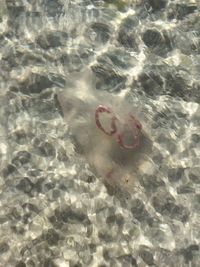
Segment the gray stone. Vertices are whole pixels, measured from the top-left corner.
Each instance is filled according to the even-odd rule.
[[[51,32],[46,34],[39,35],[36,40],[36,42],[42,49],[47,50],[45,49],[56,48],[65,45],[66,42],[68,38],[68,34],[66,32],[56,31],[55,32]]]
[[[168,55],[166,54],[171,51],[173,47],[173,43],[172,40],[169,35],[168,32],[164,31],[160,31],[154,28],[150,28],[145,31],[142,36],[142,39],[145,44],[151,51],[157,55],[164,57]]]
[[[31,159],[31,154],[27,151],[20,151],[18,152],[17,152],[16,156],[13,158],[12,163],[13,164],[18,167],[20,167],[22,165],[29,163]]]
[[[162,36],[160,32],[158,30],[154,29],[147,29],[143,34],[142,39],[146,46],[150,47],[154,47],[162,44]]]
[[[184,74],[180,75],[180,73],[175,71],[174,73],[171,69],[169,72],[166,72],[165,77],[165,90],[170,92],[169,95],[173,96],[177,96],[182,98],[185,99],[187,99],[189,91],[188,82],[183,75]],[[186,98],[185,97],[186,95]]]
[[[197,4],[196,6],[193,2],[193,4],[188,4],[188,5],[184,3],[178,3],[174,5],[173,4],[171,5],[169,10],[168,17],[170,19],[176,19],[181,20],[185,19],[186,16],[197,11]]]
[[[83,63],[81,58],[79,54],[71,53],[69,54],[62,54],[60,58],[59,57],[59,62],[60,60],[61,64],[65,66],[69,72],[76,72],[80,71],[83,67]]]
[[[15,267],[26,267],[26,266],[25,262],[21,261],[19,261],[16,265]]]
[[[169,169],[168,174],[168,178],[170,182],[176,182],[182,179],[184,175],[185,168],[179,167],[181,168],[175,168]]]
[[[138,50],[138,46],[135,34],[134,35],[134,31],[131,33],[127,34],[127,33],[124,29],[120,29],[118,36],[118,42],[123,46],[126,48],[132,49],[136,51]]]
[[[12,87],[11,89],[12,91],[16,91],[18,90],[24,93],[29,94],[33,94],[42,92],[42,90],[49,88],[51,88],[53,84],[49,79],[50,78],[44,77],[46,76],[36,74],[36,75],[31,76],[33,77],[33,82],[29,82],[27,79],[27,81],[23,81],[23,83],[19,84],[19,88],[15,87]]]
[[[44,4],[43,4],[45,8],[45,10],[48,16],[52,17],[59,16],[64,12],[63,7],[63,5],[60,0],[43,0]]]
[[[25,144],[27,141],[27,135],[25,131],[23,130],[25,129],[17,129],[19,130],[15,130],[12,134],[12,137],[15,142],[21,145]]]
[[[173,67],[153,64],[145,66],[143,70],[136,81],[134,81],[133,85],[134,89],[137,85],[141,91],[145,93],[153,98],[157,98],[159,96],[163,95],[167,95],[171,96],[175,98],[180,98],[186,101],[191,101],[192,92],[189,78],[187,70],[182,70],[178,68],[174,69]]]
[[[149,248],[145,246],[140,246],[139,255],[146,264],[148,264],[148,266],[150,266],[154,265],[154,258]]]
[[[100,240],[106,243],[109,243],[114,241],[114,237],[113,236],[108,229],[102,229],[98,231],[98,236]],[[108,254],[104,253],[104,258],[106,259],[107,256],[106,255]]]
[[[14,19],[15,19],[25,12],[26,8],[25,10],[25,5],[24,7],[22,0],[20,4],[19,0],[18,2],[8,1],[7,0],[6,4],[8,12],[10,19],[14,21]]]
[[[6,253],[9,249],[9,245],[5,242],[1,242],[0,245],[0,254],[2,254]]]
[[[35,153],[41,156],[46,157],[55,157],[55,150],[54,146],[50,143],[46,141],[43,141],[38,138],[35,138],[33,142],[34,150]]]
[[[10,219],[6,216],[8,215],[0,215],[0,224],[3,224],[9,220]]]
[[[182,186],[177,187],[177,193],[180,194],[186,194],[195,193],[195,189],[192,184],[192,183],[189,182],[189,183],[181,185]]]
[[[39,206],[38,208],[36,205],[29,203],[24,203],[22,206],[23,209],[28,212],[33,212],[37,214],[40,212]]]
[[[138,50],[138,44],[135,33],[136,27],[138,26],[139,22],[138,18],[135,16],[131,16],[126,18],[125,18],[120,26],[117,39],[120,44],[124,47],[130,49],[132,49],[136,51]]]
[[[97,64],[99,65],[92,66],[92,70],[94,73],[96,77],[96,89],[100,90],[115,91],[120,91],[120,90],[125,88],[125,83],[127,78],[125,76],[121,75],[108,66],[105,66],[101,64]]]
[[[24,192],[25,193],[30,194],[33,189],[34,185],[30,180],[28,177],[26,177],[22,179],[16,187],[18,189]]]
[[[189,211],[187,208],[180,204],[179,205],[175,203],[175,200],[169,193],[162,190],[153,196],[152,200],[152,204],[156,211],[163,215],[164,216],[169,217],[182,222],[186,222],[188,220],[190,212]]]
[[[152,96],[158,96],[163,94],[164,88],[164,82],[162,77],[158,71],[152,67],[150,71],[145,71],[145,70],[140,74],[138,78],[137,85],[141,86],[141,88],[147,95]],[[134,81],[133,87],[135,87],[135,83]]]
[[[192,142],[196,143],[194,144],[197,145],[195,144],[200,143],[200,134],[192,134],[191,138]]]
[[[158,11],[159,11],[164,8],[166,7],[168,0],[158,0],[160,1],[156,0],[145,0],[145,4],[146,8],[151,9],[152,9],[153,12]]]
[[[190,180],[195,184],[200,184],[200,168],[198,167],[194,167],[196,168],[193,168],[190,170],[188,175]]]
[[[73,210],[69,207],[65,207],[67,208],[57,209],[55,211],[55,215],[58,221],[62,221],[64,223],[77,224],[81,223],[87,225],[89,225],[91,223],[87,215],[78,210]]]
[[[99,44],[103,44],[107,43],[110,38],[111,32],[110,28],[107,24],[100,22],[93,22],[89,27],[86,32],[86,35],[90,42],[98,45]]]
[[[71,261],[70,262],[70,267],[83,267],[83,265],[79,262],[75,261],[77,262]]]
[[[180,252],[184,257],[185,261],[187,264],[192,261],[193,257],[193,254],[198,253],[199,255],[199,245],[197,244],[193,244],[191,245],[186,248],[180,250]]]
[[[60,103],[58,99],[58,95],[56,93],[54,96],[54,104],[56,109],[63,118],[64,116]]]
[[[127,266],[126,267],[130,266],[137,267],[138,265],[136,259],[130,254],[125,254],[117,258],[122,265],[123,267]]]
[[[46,240],[50,246],[54,246],[57,245],[60,238],[58,232],[57,232],[53,229],[49,229],[48,231],[44,236]]]
[[[110,62],[113,64],[113,68],[127,69],[134,66],[133,65],[132,60],[134,61],[134,58],[129,55],[131,54],[122,49],[115,49],[101,55],[98,59],[98,61],[100,64],[104,64],[109,65],[109,61]]]
[[[57,267],[56,263],[55,265],[52,259],[50,258],[48,258],[44,260],[43,267]]]
[[[63,226],[63,222],[58,219],[58,217],[53,215],[54,216],[50,216],[48,219],[51,224],[52,224],[55,229],[61,229]]]
[[[131,204],[131,211],[134,218],[141,222],[146,222],[151,224],[153,220],[146,209],[144,203],[139,199],[134,199]]]
[[[60,87],[64,86],[65,82],[65,80],[61,77],[56,76],[52,75],[51,79],[48,77],[44,75],[35,73],[31,73],[29,77],[21,82],[16,86],[12,86],[10,89],[11,91],[16,92],[20,91],[21,92],[25,94],[38,94],[54,86],[58,86]]]
[[[145,191],[151,192],[159,190],[158,188],[161,187],[165,186],[165,184],[163,180],[161,180],[161,177],[156,174],[154,175],[143,175],[140,180],[139,179],[141,185],[147,190]]]
[[[116,224],[120,227],[122,227],[124,223],[124,219],[122,215],[120,214],[113,214],[115,215],[111,215],[106,218],[106,223],[109,224]]]
[[[2,171],[3,176],[6,177],[11,176],[9,175],[16,174],[17,173],[17,169],[16,166],[15,166],[12,164],[8,164]]]

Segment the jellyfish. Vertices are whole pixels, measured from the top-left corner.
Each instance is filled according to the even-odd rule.
[[[139,119],[140,115],[137,107],[134,107],[129,103],[123,97],[106,92],[99,91],[94,89],[94,85],[91,81],[93,76],[84,73],[83,78],[79,73],[78,77],[72,77],[69,88],[58,94],[58,100],[60,104],[64,118],[69,127],[74,144],[76,153],[85,158],[88,162],[93,172],[106,184],[112,186],[118,186],[130,190],[134,186],[137,179],[138,170],[145,160],[145,155],[151,152],[152,142],[144,129],[142,123]]]

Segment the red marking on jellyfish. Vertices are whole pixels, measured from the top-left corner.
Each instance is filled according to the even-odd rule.
[[[95,112],[95,118],[97,127],[105,133],[105,134],[110,136],[116,133],[117,129],[115,122],[118,119],[114,116],[112,116],[111,123],[111,131],[109,132],[104,129],[100,122],[99,118],[99,114],[105,112],[109,114],[113,113],[110,109],[104,106],[100,105],[101,106],[98,106]]]
[[[114,135],[118,144],[123,148],[128,149],[133,149],[139,146],[142,127],[141,123],[131,114],[128,114],[127,118],[126,118],[125,122],[120,121],[120,119],[115,115],[111,109],[101,105],[99,106],[98,106],[95,112],[95,119],[97,127],[107,135],[112,136]],[[105,112],[112,115],[111,122],[111,129],[109,132],[105,130],[100,122],[99,117],[100,113],[104,113]],[[119,131],[116,125],[116,120],[119,125],[121,125],[120,129],[124,130],[122,128],[127,127],[131,132],[133,143],[130,145],[125,144],[124,135],[123,131]]]
[[[111,179],[114,172],[114,168],[111,168],[110,171],[107,172],[106,177],[106,178]]]

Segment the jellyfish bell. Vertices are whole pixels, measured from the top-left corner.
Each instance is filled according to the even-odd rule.
[[[90,165],[93,172],[107,184],[111,186],[118,186],[123,187],[124,184],[129,191],[137,178],[137,173],[144,160],[144,155],[149,155],[152,148],[152,143],[148,135],[145,131],[145,127],[140,121],[140,116],[138,110],[120,96],[106,92],[95,90],[92,82],[92,78],[87,71],[87,75],[81,73],[75,80],[72,76],[72,82],[70,82],[70,87],[59,93],[57,97],[64,115],[64,119],[69,127],[76,151],[78,154],[86,159]]]

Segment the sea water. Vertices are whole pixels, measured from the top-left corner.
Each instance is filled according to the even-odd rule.
[[[32,0],[28,1],[1,1],[0,10],[0,79],[1,97],[0,116],[1,120],[0,133],[1,138],[0,149],[1,174],[0,181],[0,266],[71,266],[115,266],[156,266],[163,267],[199,265],[199,223],[200,199],[199,194],[200,174],[200,141],[199,44],[200,40],[199,1],[153,1],[149,0],[97,1]],[[136,150],[126,150],[118,146],[116,140],[102,133],[95,123],[95,111],[100,104],[110,108],[122,119],[130,112],[141,122],[144,139]]]

